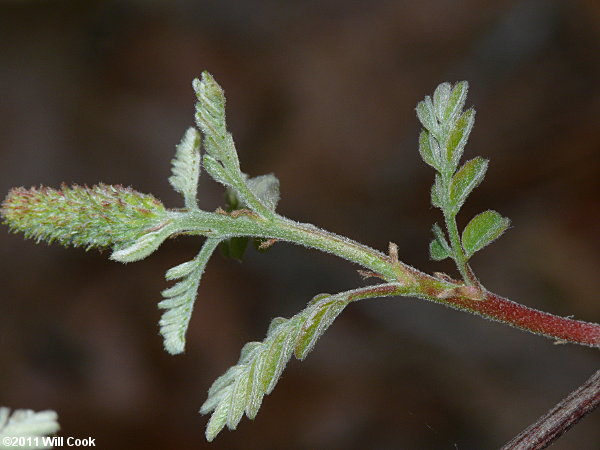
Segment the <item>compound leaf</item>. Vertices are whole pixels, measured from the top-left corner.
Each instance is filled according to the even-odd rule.
[[[183,352],[185,347],[185,336],[188,327],[202,274],[210,257],[221,240],[214,238],[208,238],[197,256],[194,260],[181,264],[167,271],[166,280],[181,279],[176,284],[162,292],[164,299],[157,305],[161,309],[166,309],[159,322],[160,332],[164,339],[165,350],[171,354],[178,354]]]
[[[247,418],[253,419],[259,410],[263,397],[271,393],[293,353],[300,359],[304,359],[317,340],[351,300],[352,291],[335,295],[322,295],[312,302],[302,311],[289,319],[276,318],[272,321],[265,339],[261,342],[252,342],[245,345],[242,350],[237,364],[229,369],[215,381],[209,390],[207,399],[199,411],[203,414],[213,413],[205,431],[207,440],[211,442],[225,426],[235,430],[245,411]]]

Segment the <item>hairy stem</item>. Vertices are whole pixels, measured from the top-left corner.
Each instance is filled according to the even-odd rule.
[[[538,450],[546,448],[578,422],[600,405],[600,370],[597,370],[586,382],[560,402],[556,406],[504,446],[500,450]]]
[[[444,211],[445,224],[449,234],[450,244],[452,248],[455,262],[460,273],[465,283],[470,284],[472,281],[467,266],[467,260],[461,242],[456,220],[456,215],[448,213]]]
[[[433,277],[376,250],[336,234],[320,229],[308,224],[301,224],[279,216],[268,221],[250,213],[237,216],[199,211],[183,213],[171,211],[170,216],[182,232],[216,237],[247,236],[282,240],[331,253],[355,263],[377,274],[388,283],[398,283],[406,288],[398,295],[418,297],[446,305],[455,309],[468,312],[524,330],[553,339],[560,343],[568,342],[600,348],[600,325],[558,316],[530,308],[484,290],[479,286],[472,286]]]

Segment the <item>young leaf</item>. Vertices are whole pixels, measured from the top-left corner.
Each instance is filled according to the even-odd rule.
[[[60,427],[57,421],[57,415],[55,411],[47,410],[48,411],[35,412],[31,410],[15,410],[10,416],[10,409],[5,407],[0,407],[0,448],[9,448],[6,442],[11,442],[9,438],[24,438],[28,449],[37,449],[52,448],[48,445],[44,445],[42,439],[36,439],[39,437],[54,434],[59,431]]]
[[[204,136],[204,147],[207,153],[223,165],[226,171],[231,171],[235,172],[239,171],[239,163],[232,136],[227,131],[226,125],[225,104],[225,96],[222,88],[207,71],[202,73],[201,80],[195,79],[193,82],[193,87],[196,93],[198,101],[196,105],[196,120],[197,124]]]
[[[199,132],[191,126],[186,132],[180,143],[177,147],[175,157],[172,161],[172,175],[168,180],[175,190],[184,196],[185,205],[188,210],[193,210],[198,209],[196,200],[198,180],[200,173],[200,148],[201,142]]]
[[[451,87],[449,82],[445,82],[440,84],[439,84],[434,92],[433,101],[434,106],[435,114],[440,123],[444,123],[445,112],[447,107],[451,92]]]
[[[434,239],[430,243],[429,249],[431,260],[439,261],[452,256],[452,250],[445,237],[443,232],[438,224],[434,224],[432,231],[434,235]]]
[[[441,115],[440,121],[450,123],[455,121],[463,109],[468,91],[468,82],[464,81],[456,83],[446,102],[445,107]]]
[[[247,183],[249,188],[255,195],[266,207],[272,211],[274,211],[280,198],[279,181],[273,173],[269,174],[263,175],[248,179]]]
[[[201,278],[208,260],[221,240],[213,238],[208,238],[199,253],[194,260],[179,265],[166,272],[166,280],[181,279],[178,283],[162,292],[164,299],[157,305],[161,309],[166,309],[160,320],[160,332],[164,339],[165,350],[171,354],[178,354],[183,352],[185,347],[185,336],[188,327]]]
[[[473,109],[469,109],[460,116],[453,125],[446,143],[446,158],[450,168],[454,171],[463,153],[466,144],[474,123],[475,117],[475,112]]]
[[[203,415],[213,412],[206,429],[206,439],[211,442],[225,426],[235,430],[245,411],[247,418],[254,419],[265,395],[271,393],[293,353],[300,359],[304,359],[317,340],[351,300],[353,291],[333,295],[321,295],[315,299],[302,311],[289,319],[277,318],[272,321],[265,340],[261,342],[252,342],[245,345],[241,352],[237,365],[233,366],[214,382],[209,390],[207,399],[200,411]]]
[[[470,258],[473,254],[481,249],[495,240],[506,231],[510,224],[510,220],[502,216],[494,210],[488,210],[474,217],[467,225],[463,231],[462,236],[462,244],[466,257]]]
[[[444,192],[442,184],[442,180],[439,174],[436,174],[434,183],[431,190],[431,204],[435,207],[443,209],[443,194]]]
[[[273,173],[250,178],[246,174],[242,174],[244,182],[257,199],[270,211],[274,211],[280,198],[279,187],[279,181]],[[226,210],[230,212],[237,209],[247,208],[251,208],[251,205],[248,205],[245,199],[240,197],[239,193],[234,188],[227,188],[225,195],[226,201]]]
[[[453,177],[450,187],[450,200],[454,214],[457,213],[464,203],[466,199],[473,189],[479,185],[483,179],[487,170],[488,165],[488,161],[480,157],[477,157],[465,163],[456,173]]]
[[[204,136],[203,142],[206,153],[203,158],[203,163],[206,170],[215,180],[233,189],[248,207],[264,217],[273,217],[273,209],[271,208],[278,198],[273,197],[265,200],[257,195],[248,184],[247,177],[241,173],[239,162],[233,139],[226,127],[225,104],[225,98],[223,90],[208,72],[203,72],[201,80],[195,79],[193,85],[198,101],[196,105],[196,122]]]
[[[430,97],[426,96],[424,100],[418,103],[416,109],[417,115],[424,128],[435,136],[438,132],[439,126],[435,115],[433,103]]]
[[[437,159],[431,144],[430,139],[430,135],[426,130],[422,130],[419,137],[419,151],[422,158],[424,162],[433,167],[437,169],[438,165]],[[434,140],[433,140],[436,144],[438,143]]]
[[[118,262],[125,263],[133,262],[141,260],[145,258],[157,250],[160,245],[168,238],[171,233],[171,228],[168,226],[163,226],[160,230],[148,233],[143,235],[134,242],[127,246],[119,247],[112,252],[110,259]]]

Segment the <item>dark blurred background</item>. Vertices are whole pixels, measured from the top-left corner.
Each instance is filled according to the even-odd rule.
[[[183,204],[167,183],[174,147],[193,119],[192,79],[208,69],[227,91],[229,126],[235,137],[244,171],[252,175],[274,172],[282,182],[279,212],[385,250],[390,239],[398,244],[401,259],[428,272],[456,273],[450,264],[429,262],[427,252],[431,226],[440,214],[428,205],[433,172],[418,158],[415,104],[443,81],[470,80],[469,102],[479,113],[465,157],[480,155],[492,160],[487,178],[463,208],[461,226],[475,213],[492,207],[513,220],[513,229],[471,261],[487,288],[530,306],[591,321],[600,321],[599,237],[600,149],[600,5],[595,1],[302,1],[128,1],[4,1],[0,3],[0,192],[15,186],[69,183],[123,183],[161,198],[171,208]],[[349,289],[363,284],[354,267],[333,257],[278,242],[266,255],[250,250],[243,264],[214,255],[202,282],[183,357],[165,354],[158,331],[160,290],[165,289],[164,271],[194,256],[201,242],[191,238],[168,241],[149,259],[125,266],[109,261],[104,253],[35,244],[2,228],[0,235],[2,297],[0,303],[0,403],[11,407],[58,410],[63,436],[94,437],[101,449],[365,449],[494,449],[510,439],[598,369],[598,351],[564,345],[433,304],[406,298],[373,300],[350,306],[329,330],[305,362],[292,361],[253,423],[244,418],[236,432],[223,432],[210,447],[203,438],[207,418],[196,414],[212,381],[235,361],[244,342],[262,339],[272,316],[292,316],[316,293]],[[600,416],[596,412],[558,442],[556,449],[596,449],[600,443]],[[202,208],[213,209],[222,203],[222,188],[203,175],[199,195]]]

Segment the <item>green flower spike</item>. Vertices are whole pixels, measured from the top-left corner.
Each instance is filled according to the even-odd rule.
[[[0,212],[11,231],[24,233],[27,238],[32,238],[37,241],[57,242],[64,246],[83,247],[87,250],[94,248],[113,248],[112,259],[125,262],[141,259],[159,246],[168,235],[165,229],[168,222],[163,204],[151,195],[140,193],[132,189],[117,185],[98,184],[91,187],[74,185],[70,187],[63,184],[59,190],[45,187],[25,189],[21,187],[12,189],[2,204]]]

